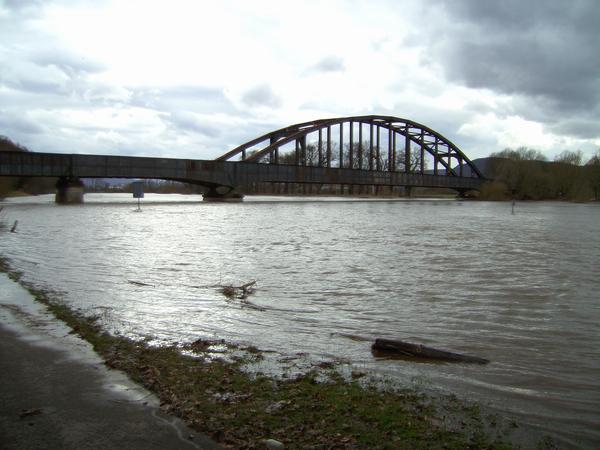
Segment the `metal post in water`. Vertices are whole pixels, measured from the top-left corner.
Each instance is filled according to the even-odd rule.
[[[132,183],[133,189],[133,197],[138,199],[138,206],[137,211],[141,211],[140,202],[141,198],[144,198],[143,183],[142,181],[135,181]]]

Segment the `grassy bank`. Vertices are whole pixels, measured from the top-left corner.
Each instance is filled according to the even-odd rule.
[[[433,398],[413,390],[401,389],[394,385],[370,380],[358,372],[343,377],[335,366],[324,365],[289,379],[275,379],[243,370],[244,366],[262,358],[261,352],[251,347],[242,347],[218,341],[198,340],[192,343],[158,347],[105,333],[93,317],[86,317],[64,305],[59,296],[39,289],[23,281],[19,273],[11,269],[6,260],[0,259],[0,269],[25,287],[59,319],[68,324],[76,334],[87,340],[110,367],[124,371],[135,381],[153,391],[160,399],[162,408],[183,419],[195,429],[211,436],[223,445],[233,448],[264,448],[261,440],[271,438],[284,443],[287,448],[500,448],[510,448],[509,444],[501,441],[507,431],[495,423],[495,418],[483,419],[477,407],[467,405],[453,398]],[[214,347],[223,349],[222,357],[215,357]]]

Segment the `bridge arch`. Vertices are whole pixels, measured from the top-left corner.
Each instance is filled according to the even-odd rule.
[[[426,126],[411,120],[391,116],[367,115],[314,120],[288,126],[263,135],[245,143],[215,159],[219,161],[237,160],[247,162],[259,162],[269,164],[290,164],[298,166],[333,167],[380,171],[442,175],[453,177],[467,176],[484,180],[484,176],[466,155],[451,141],[439,133]],[[292,150],[282,158],[282,150],[291,146]],[[432,168],[428,170],[426,156],[432,163]]]

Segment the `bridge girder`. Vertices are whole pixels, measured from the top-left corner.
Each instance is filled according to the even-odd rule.
[[[343,140],[347,137],[347,163],[350,168],[373,170],[381,170],[380,163],[381,144],[380,139],[382,129],[388,131],[388,146],[387,171],[397,171],[397,136],[404,138],[404,160],[402,173],[424,173],[424,152],[432,156],[434,163],[434,174],[438,175],[438,164],[442,166],[446,176],[463,176],[463,167],[468,166],[470,170],[470,177],[484,179],[483,175],[467,156],[451,141],[439,133],[426,126],[411,120],[390,116],[368,115],[315,120],[292,125],[270,132],[245,143],[215,159],[224,162],[239,155],[241,161],[250,162],[259,162],[268,156],[268,163],[279,163],[279,148],[295,141],[296,155],[306,149],[307,136],[312,135],[317,137],[319,157],[317,167],[331,167],[332,127],[339,127],[339,168],[344,168],[344,155]],[[411,143],[416,144],[420,154],[420,171],[411,170]],[[365,124],[368,128],[368,149],[364,148],[363,132]],[[358,125],[359,142],[354,141],[354,126]],[[308,165],[298,155],[294,165]],[[365,150],[368,150],[368,167],[363,167]],[[458,170],[451,166],[455,160]],[[358,158],[354,159],[356,149]],[[248,150],[254,150],[250,155]]]

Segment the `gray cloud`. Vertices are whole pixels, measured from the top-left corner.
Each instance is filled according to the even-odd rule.
[[[74,77],[78,75],[98,73],[104,71],[106,67],[102,63],[90,59],[82,55],[76,55],[66,50],[46,49],[44,50],[37,50],[30,55],[29,60],[38,65],[43,66],[53,66],[59,69],[70,77]]]
[[[173,127],[181,131],[190,131],[194,133],[198,133],[211,138],[217,138],[220,134],[220,130],[215,126],[205,123],[193,113],[185,111],[180,112],[174,112],[160,115],[161,119],[169,126]]]
[[[343,58],[335,56],[327,56],[319,61],[311,67],[311,71],[326,73],[333,72],[343,72],[345,69],[345,64]]]
[[[39,134],[44,131],[43,127],[34,121],[26,117],[16,117],[3,111],[0,111],[0,134],[5,134],[3,130],[10,130],[10,131],[20,135],[35,134]]]
[[[281,98],[277,95],[275,93],[270,86],[266,84],[262,84],[247,91],[242,95],[242,102],[248,106],[264,106],[272,108],[277,108],[281,106],[282,102]]]
[[[64,85],[68,78],[60,71],[55,68],[45,69],[26,62],[17,61],[0,73],[0,86],[30,94],[56,94],[61,92]]]
[[[549,129],[556,134],[561,135],[570,135],[585,139],[593,139],[598,137],[599,133],[599,124],[597,120],[580,119],[576,120],[567,119],[559,122],[555,125],[549,126]]]
[[[474,0],[447,0],[441,2],[448,15],[450,22],[438,43],[433,43],[431,47],[449,79],[473,88],[487,88],[497,93],[527,97],[529,102],[539,102],[545,104],[547,121],[557,121],[561,115],[575,116],[583,121],[598,119],[596,115],[600,99],[600,34],[597,27],[600,22],[600,8],[595,0],[579,0],[568,2],[554,0],[485,2]],[[576,126],[555,128],[569,129],[578,136],[583,136],[577,131],[586,128]],[[532,118],[526,106],[517,112],[525,118]],[[600,127],[594,136],[600,137]]]
[[[44,4],[44,0],[4,0],[0,6],[4,7],[5,9],[13,14],[22,15],[35,15],[42,8]]]
[[[136,106],[153,109],[166,112],[175,111],[183,111],[187,110],[202,113],[223,113],[232,114],[236,112],[236,108],[224,94],[223,89],[196,85],[180,85],[182,86],[160,87],[143,87],[143,88],[131,86],[129,89],[132,94],[130,103]]]

